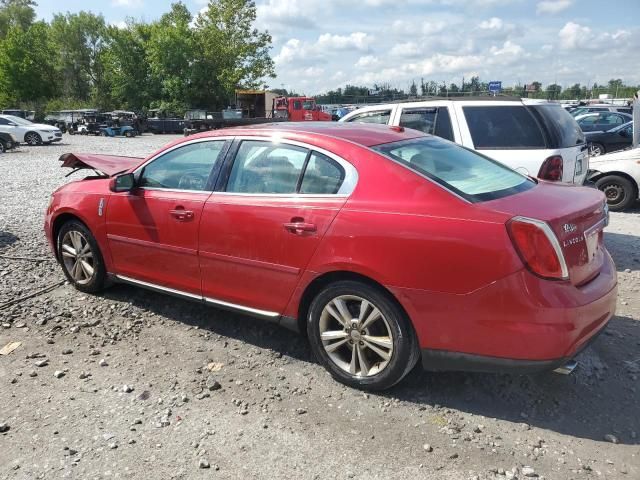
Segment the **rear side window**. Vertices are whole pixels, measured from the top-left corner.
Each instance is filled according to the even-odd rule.
[[[444,107],[424,107],[422,108],[409,108],[403,109],[400,119],[400,126],[422,131],[428,134],[436,135],[451,141],[453,141],[453,133],[448,108]]]
[[[345,176],[344,169],[334,160],[318,152],[312,152],[305,170],[299,192],[303,194],[336,194],[339,190]]]
[[[383,110],[377,111],[366,112],[355,115],[351,118],[347,120],[347,122],[362,123],[388,124],[391,114],[391,110]]]
[[[393,160],[427,177],[451,191],[470,201],[475,202],[497,199],[527,190],[535,186],[534,182],[511,169],[476,152],[436,137],[421,137],[419,138],[375,146],[373,149]]]
[[[547,134],[549,144],[549,148],[569,148],[584,144],[585,140],[584,134],[573,116],[558,105],[549,103],[536,105],[529,107],[530,112],[538,119],[538,123],[543,126]]]
[[[527,149],[546,148],[546,143],[541,130],[536,121],[524,106],[469,106],[463,108],[475,149]]]
[[[632,109],[630,108],[616,108],[617,112],[629,114],[632,114]]]

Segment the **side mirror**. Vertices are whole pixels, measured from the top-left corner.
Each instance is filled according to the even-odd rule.
[[[111,179],[109,187],[112,192],[130,192],[135,186],[135,178],[133,173],[127,173],[125,174],[119,175]]]

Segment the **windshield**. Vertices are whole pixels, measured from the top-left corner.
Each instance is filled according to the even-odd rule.
[[[33,123],[28,120],[24,119],[23,118],[11,115],[5,115],[4,118],[9,121],[15,123],[19,125],[29,125]]]
[[[303,109],[306,110],[313,110],[315,107],[315,101],[311,100],[305,100],[303,103]]]
[[[401,164],[427,177],[471,202],[477,202],[497,199],[527,190],[536,184],[530,179],[505,166],[478,153],[437,137],[420,137],[420,138],[380,145],[371,148],[376,151]]]

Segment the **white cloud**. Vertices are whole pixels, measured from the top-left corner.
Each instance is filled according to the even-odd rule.
[[[341,50],[350,50],[367,51],[373,40],[372,36],[362,32],[354,32],[347,36],[341,35],[336,35],[328,33],[321,34],[317,42],[317,46],[322,49]]]
[[[136,8],[140,8],[143,6],[144,2],[143,0],[112,0],[111,5],[115,7]]]
[[[543,0],[538,3],[536,9],[537,14],[556,14],[565,10],[572,6],[574,0]]]
[[[571,50],[589,46],[593,38],[593,34],[590,28],[570,21],[565,24],[563,28],[559,31],[558,35],[560,38],[560,47],[564,49]]]
[[[504,23],[502,19],[495,17],[493,17],[488,20],[483,21],[479,24],[479,28],[485,30],[500,30],[504,27]]]
[[[378,66],[381,63],[378,57],[371,55],[367,55],[359,58],[355,65],[356,67],[361,68],[370,68]]]
[[[422,52],[420,48],[417,43],[413,42],[405,42],[407,43],[396,44],[388,53],[393,57],[403,57],[407,58],[420,56]]]

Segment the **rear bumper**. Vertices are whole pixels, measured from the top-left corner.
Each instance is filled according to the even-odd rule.
[[[429,370],[533,371],[551,369],[574,356],[602,331],[615,312],[617,293],[616,268],[607,252],[605,262],[598,277],[582,287],[576,287],[567,282],[556,282],[539,279],[526,270],[520,271],[476,291],[460,295],[395,288],[390,288],[405,308],[415,328],[423,355],[423,365]]]

